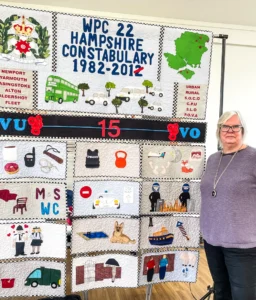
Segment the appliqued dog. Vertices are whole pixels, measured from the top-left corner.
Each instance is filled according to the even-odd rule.
[[[110,240],[110,242],[115,243],[129,244],[127,243],[135,244],[136,242],[135,240],[131,240],[127,235],[123,234],[123,231],[124,223],[118,224],[118,223],[116,220],[114,227],[113,235]]]

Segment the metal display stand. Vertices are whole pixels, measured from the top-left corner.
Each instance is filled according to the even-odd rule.
[[[223,109],[224,97],[224,88],[225,70],[225,64],[226,46],[226,40],[228,39],[228,35],[219,34],[219,35],[214,36],[214,38],[222,39],[222,50],[221,67],[221,73],[220,90],[220,100],[219,115],[220,117],[223,113]]]
[[[226,40],[228,39],[228,35],[220,34],[218,35],[214,35],[213,37],[218,39],[222,39],[222,48],[221,67],[221,71],[220,90],[220,98],[219,115],[220,117],[223,113],[224,93],[224,89],[225,69],[225,65],[226,45]],[[207,299],[210,300],[211,294],[214,294],[214,287],[212,287],[208,286],[207,288],[208,292],[199,300],[203,300]],[[151,299],[153,284],[151,284],[146,287],[146,300],[150,300]],[[84,291],[84,300],[89,300],[88,293],[88,291]]]
[[[226,45],[226,40],[228,39],[228,35],[219,34],[219,35],[213,37],[215,38],[222,39],[222,50],[221,67],[221,71],[220,90],[220,99],[219,114],[219,118],[223,113],[224,95],[224,89],[225,71],[225,63]],[[214,287],[208,286],[207,288],[208,292],[199,300],[203,300],[207,299],[210,300],[211,294],[215,295],[214,294]],[[220,146],[218,143],[218,150],[220,150]]]
[[[207,287],[208,291],[200,300],[206,300],[204,299],[210,300],[211,294],[214,294],[214,286],[212,287],[209,286]]]
[[[150,300],[151,298],[152,291],[153,285],[154,284],[151,284],[147,286],[146,291],[146,300]]]
[[[89,299],[88,296],[88,291],[84,291],[84,300],[88,300]]]

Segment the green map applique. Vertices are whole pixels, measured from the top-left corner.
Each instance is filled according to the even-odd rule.
[[[178,73],[188,80],[192,78],[195,73],[194,71],[187,68],[182,70],[179,69],[190,66],[192,68],[196,68],[201,67],[201,59],[203,54],[208,51],[208,48],[204,45],[209,42],[209,36],[193,32],[185,31],[180,37],[175,40],[176,50],[176,55],[169,53],[163,53],[167,60],[168,64],[170,68],[180,71]]]

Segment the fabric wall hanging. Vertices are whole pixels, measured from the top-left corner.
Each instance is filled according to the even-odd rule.
[[[0,224],[0,238],[2,242],[0,249],[0,259],[6,259],[35,257],[36,258],[41,257],[62,258],[66,258],[66,228],[65,224],[44,223],[40,222],[32,223],[28,222],[16,221],[15,222],[3,224]]]
[[[12,7],[1,5],[0,15],[1,31],[3,37],[2,46],[0,49],[1,66],[4,67],[16,69],[20,68],[28,70],[38,70],[51,71],[52,67],[52,59],[53,31],[52,33],[53,25],[53,13]],[[21,76],[17,76],[17,79],[13,80],[16,83],[24,82],[24,80],[20,80]],[[8,73],[9,77],[15,75],[15,73]],[[20,88],[18,85],[17,90]]]
[[[140,258],[140,263],[139,284],[140,286],[171,281],[188,282],[196,282],[197,276],[198,265],[199,257],[199,251],[172,251],[166,252],[153,253],[149,253],[143,254]]]
[[[37,72],[35,71],[18,69],[0,68],[0,107],[7,108],[32,109],[33,109],[34,105],[34,97],[36,88],[35,81],[37,77]]]
[[[110,214],[113,215],[139,215],[140,185],[138,182],[121,181],[78,181],[74,183],[74,206],[73,215],[76,216],[104,215]]]
[[[139,242],[139,226],[140,222],[139,219],[123,218],[117,217],[101,218],[94,218],[78,219],[73,221],[72,234],[72,254],[76,254],[81,253],[103,251],[109,250],[122,251],[137,251]]]
[[[174,108],[175,112],[174,113],[175,117],[180,118],[188,117],[193,118],[204,118],[206,109],[206,104],[208,89],[208,84],[197,84],[191,85],[184,83],[175,83],[174,85],[175,95],[175,99],[176,107]]]
[[[190,30],[182,30],[174,32],[170,27],[165,29],[163,41],[162,74],[168,75],[173,78],[174,84],[169,86],[169,93],[166,94],[171,96],[171,92],[175,94],[175,104],[177,105],[173,116],[185,118],[205,118],[206,106],[206,101],[205,101],[208,90],[209,76],[211,57],[211,52],[209,51],[212,41],[212,35],[202,32],[193,32]]]
[[[37,135],[41,137],[48,137],[52,138],[56,137],[71,138],[96,138],[136,140],[170,141],[192,143],[204,143],[206,134],[206,122],[178,122],[146,120],[126,118],[116,118],[112,119],[100,117],[71,116],[65,115],[58,116],[54,115],[34,115],[22,113],[13,113],[5,112],[0,112],[0,134],[4,135],[29,137]],[[36,124],[40,129],[35,131]],[[37,122],[30,122],[34,120]]]
[[[199,215],[181,216],[183,215],[178,216],[172,215],[174,216],[159,217],[161,216],[143,217],[141,219],[141,232],[140,249],[155,249],[159,251],[159,249],[169,247],[192,247],[194,248],[199,247],[199,238],[200,234],[199,227]]]
[[[32,260],[28,260],[23,262],[6,262],[0,263],[0,271],[1,297],[12,297],[19,296],[23,297],[28,296],[65,296],[66,276],[65,264],[60,262],[50,261],[37,260],[37,261]]]
[[[31,140],[24,141],[12,140],[0,140],[0,179],[9,179],[7,180],[18,178],[41,178],[64,179],[66,178],[66,165],[67,161],[66,159],[67,153],[66,149],[67,145],[66,142],[47,141],[47,142]]]
[[[208,84],[211,50],[212,36],[210,32],[200,32],[172,27],[168,28],[132,22],[115,21],[91,17],[71,16],[58,13],[58,35],[57,74],[47,73],[39,73],[39,93],[40,97],[38,107],[47,110],[70,111],[107,113],[134,114],[144,114],[156,116],[172,116],[172,108],[175,92],[173,88],[174,82]],[[73,89],[61,97],[54,97],[54,87],[48,83],[59,80],[61,84],[60,90],[65,91],[67,85]],[[197,100],[196,105],[201,106],[206,104]],[[84,81],[79,80],[80,74],[83,74]],[[48,87],[50,92],[44,94]],[[184,49],[191,49],[185,52]]]
[[[152,267],[145,271],[145,265],[141,268],[140,285],[164,281],[195,281],[198,257],[197,252],[159,252],[172,247],[199,247],[199,211],[200,203],[199,182],[188,181],[201,179],[205,163],[205,149],[206,123],[197,120],[205,120],[210,69],[213,34],[210,32],[123,20],[103,19],[98,17],[75,15],[0,5],[0,65],[0,135],[9,137],[0,139],[0,219],[18,219],[2,225],[1,236],[5,243],[0,258],[12,258],[16,253],[16,240],[13,249],[11,241],[15,240],[20,229],[24,231],[24,250],[28,257],[64,257],[60,251],[61,243],[55,244],[59,238],[65,238],[62,225],[34,221],[27,222],[26,218],[43,219],[65,219],[65,185],[60,183],[26,182],[52,179],[61,182],[67,178],[67,143],[55,138],[88,139],[76,141],[74,168],[74,214],[72,234],[72,255],[104,251],[120,251],[135,252],[140,249],[158,252],[144,254],[142,261]],[[65,292],[65,265],[56,261],[27,261],[0,265],[0,282],[4,297],[25,296],[63,296]],[[73,292],[103,287],[136,287],[138,283],[138,257],[115,253],[96,256],[73,258]],[[32,245],[31,230],[40,231],[43,236],[41,245]],[[182,118],[183,122],[168,122],[166,118]],[[18,253],[22,252],[23,246],[18,245]],[[48,141],[38,139],[34,137],[46,137]],[[13,182],[22,178],[23,182]]]
[[[42,219],[46,218],[53,219],[65,219],[66,215],[66,187],[64,183],[40,183],[22,182],[8,183],[2,182],[0,185],[0,219],[28,219],[26,218],[34,219],[38,218]]]
[[[165,146],[144,144],[143,147],[142,170],[142,177],[147,178],[158,178],[181,179],[197,179],[201,178],[204,169],[205,159],[205,146]]]
[[[75,292],[99,288],[114,287],[121,287],[125,288],[132,287],[137,287],[138,281],[138,257],[134,256],[119,254],[106,254],[97,256],[83,257],[73,258],[72,263],[72,291]]]
[[[189,213],[200,213],[201,199],[200,186],[200,182],[182,181],[177,181],[173,182],[167,181],[146,181],[142,183],[142,195],[141,210],[141,214],[170,214],[179,212],[182,213],[188,212]]]
[[[211,32],[156,25],[120,20],[103,19],[90,16],[78,16],[52,12],[46,12],[2,6],[0,16],[0,22],[4,25],[2,31],[4,38],[3,45],[0,49],[0,57],[3,61],[3,67],[10,69],[14,72],[22,68],[29,70],[38,70],[38,100],[36,104],[36,109],[59,112],[68,111],[73,113],[80,112],[90,113],[148,115],[156,117],[171,117],[176,115],[187,118],[204,119],[208,86],[211,57],[212,41],[213,36]],[[12,98],[9,91],[10,79],[5,79],[0,96],[5,106],[23,107],[17,103],[25,100]],[[17,85],[22,77],[17,75],[12,81],[17,87],[14,94],[21,95]]]
[[[139,177],[140,163],[140,156],[139,145],[128,144],[114,143],[96,143],[76,142],[76,151],[75,170],[74,177],[103,176],[130,177]]]

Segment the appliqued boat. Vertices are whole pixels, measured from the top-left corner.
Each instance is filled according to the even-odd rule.
[[[162,229],[153,233],[153,236],[149,236],[148,238],[151,245],[157,245],[159,246],[164,245],[168,245],[172,244],[174,236],[174,234],[168,232],[167,228],[166,227],[162,227]]]

